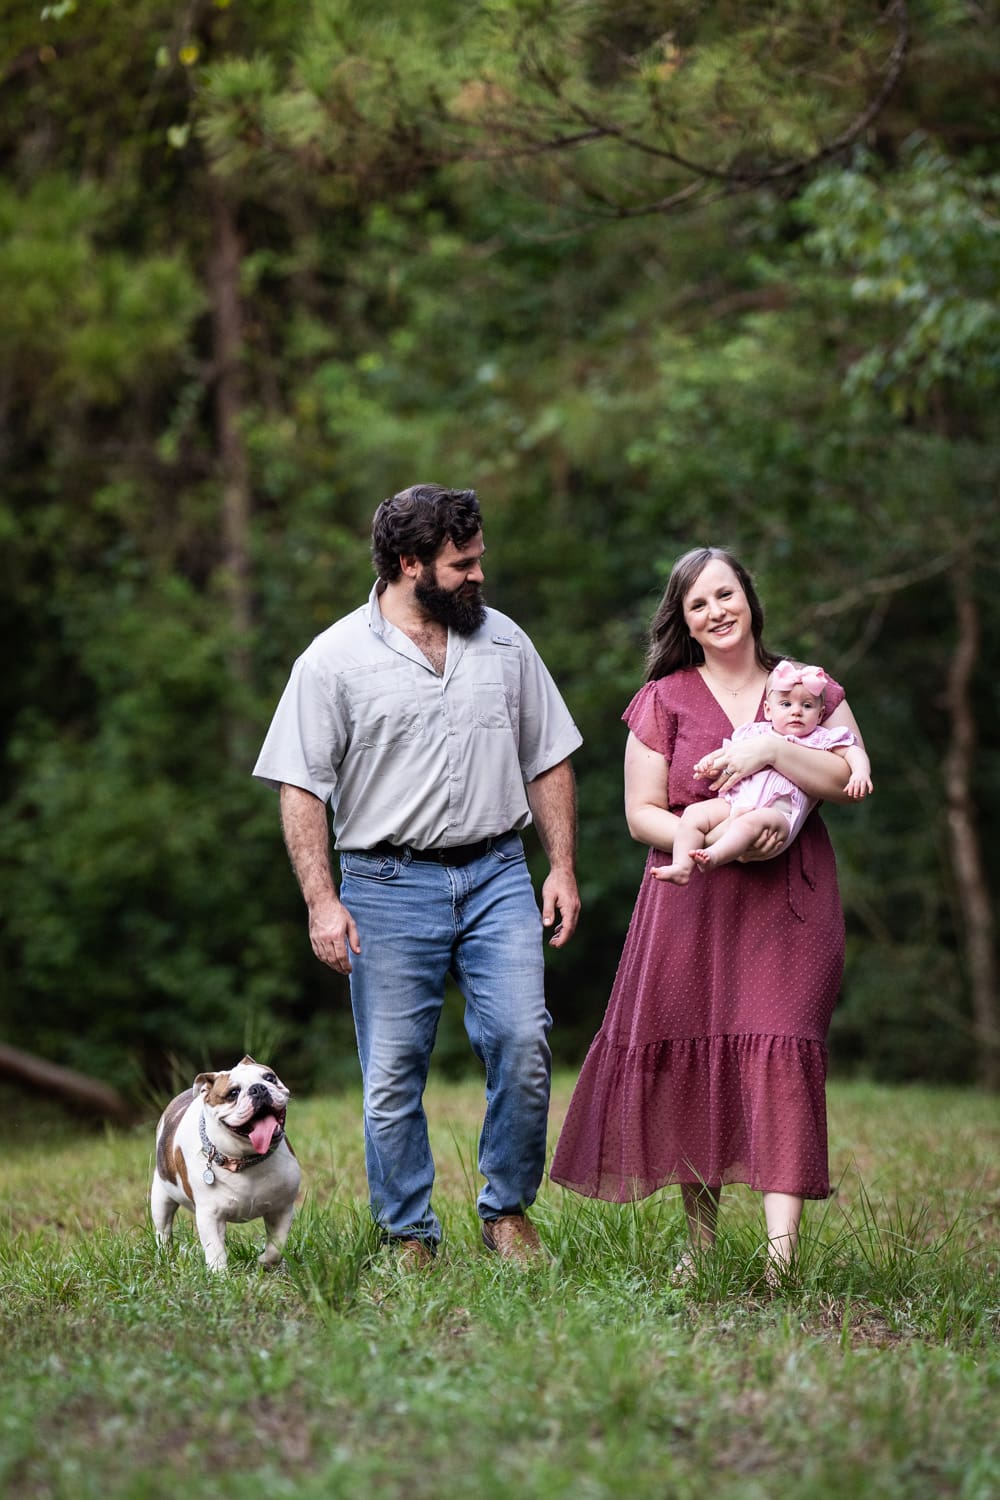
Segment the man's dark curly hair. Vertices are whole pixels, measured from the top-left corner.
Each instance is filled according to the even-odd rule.
[[[482,520],[475,491],[446,489],[435,484],[422,484],[409,487],[381,503],[374,516],[372,527],[372,555],[378,578],[391,583],[401,576],[400,556],[415,556],[425,565],[430,564],[449,538],[460,549],[481,530]]]

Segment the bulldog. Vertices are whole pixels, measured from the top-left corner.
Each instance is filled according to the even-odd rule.
[[[151,1214],[160,1245],[170,1243],[174,1215],[180,1204],[192,1210],[209,1269],[226,1270],[225,1224],[263,1217],[267,1239],[258,1263],[268,1268],[280,1262],[292,1220],[301,1171],[284,1131],[289,1091],[271,1069],[246,1056],[228,1072],[200,1072],[191,1088],[172,1100],[159,1119],[156,1140],[156,1160],[151,1189]]]

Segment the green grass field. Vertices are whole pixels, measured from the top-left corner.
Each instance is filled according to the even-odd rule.
[[[271,1500],[298,1497],[609,1497],[940,1497],[993,1500],[1000,1494],[1000,1121],[996,1101],[975,1093],[838,1084],[830,1090],[831,1162],[840,1190],[808,1211],[796,1276],[773,1296],[760,1286],[760,1201],[740,1188],[726,1193],[721,1242],[687,1290],[668,1285],[683,1235],[677,1191],[625,1208],[587,1202],[547,1185],[533,1215],[555,1256],[553,1264],[520,1273],[481,1250],[474,1205],[480,1088],[474,1084],[432,1086],[428,1096],[446,1241],[432,1272],[404,1275],[387,1254],[373,1255],[365,1199],[357,1096],[296,1101],[288,1127],[304,1169],[304,1196],[283,1269],[263,1274],[255,1265],[261,1226],[229,1228],[230,1275],[207,1274],[189,1215],[179,1213],[176,1251],[157,1254],[146,1208],[153,1130],[90,1134],[47,1112],[41,1119],[9,1095],[0,1231],[3,1380],[0,1392],[0,1487],[17,1500],[218,1496],[248,1489]],[[553,1141],[572,1081],[562,1076],[554,1093]]]

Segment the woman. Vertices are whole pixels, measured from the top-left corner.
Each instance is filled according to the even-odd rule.
[[[648,878],[652,869],[669,864],[674,834],[685,806],[728,790],[768,764],[817,800],[844,800],[849,767],[839,754],[801,746],[772,734],[721,747],[736,725],[761,717],[766,678],[779,661],[762,643],[763,612],[749,575],[735,558],[719,548],[700,548],[678,559],[652,625],[647,680],[623,716],[630,728],[625,757],[626,815],[631,835],[651,849],[604,1023],[585,1061],[553,1160],[552,1179],[586,1195],[619,1201],[646,1196],[668,1183],[680,1184],[692,1244],[699,1250],[714,1244],[721,1185],[740,1181],[763,1192],[771,1275],[779,1273],[796,1249],[803,1199],[829,1196],[825,1104],[826,1033],[841,981],[844,933],[833,851],[817,810],[810,814],[796,842],[778,854],[779,835],[763,835],[752,855],[680,887]],[[860,733],[839,685],[830,680],[825,697],[825,726]]]

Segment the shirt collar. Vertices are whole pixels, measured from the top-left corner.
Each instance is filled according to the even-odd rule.
[[[386,582],[377,578],[370,592],[366,608],[368,625],[372,633],[392,649],[425,666],[425,659],[404,632],[398,630],[383,616],[379,603],[379,598],[386,588]],[[465,652],[467,645],[475,637],[466,637],[449,628],[447,660],[443,681],[447,683]],[[490,628],[487,622],[483,629]]]
[[[374,634],[384,638],[386,622],[382,614],[378,600],[386,586],[384,580],[376,579],[369,596],[367,606],[367,619],[369,627]]]

